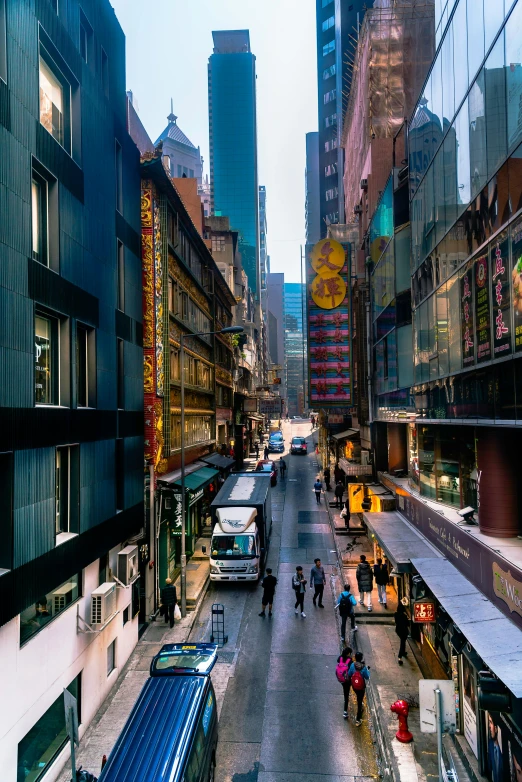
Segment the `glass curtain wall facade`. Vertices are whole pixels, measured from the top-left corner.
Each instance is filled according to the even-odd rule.
[[[211,207],[214,215],[229,216],[231,229],[238,231],[238,247],[251,290],[259,299],[260,293],[259,231],[256,107],[256,83],[255,56],[250,52],[249,31],[213,31],[214,52],[209,59],[208,72],[211,192]]]
[[[306,353],[307,349],[303,315],[305,286],[300,283],[284,283],[284,317],[285,327],[284,331],[285,357],[284,361],[287,395],[287,407],[289,416],[298,415],[304,413],[306,377]]]

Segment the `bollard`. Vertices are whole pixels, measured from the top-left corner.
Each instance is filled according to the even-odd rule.
[[[396,733],[396,738],[403,743],[408,743],[413,741],[413,736],[408,727],[408,723],[407,719],[408,715],[409,707],[408,703],[404,700],[398,700],[390,706],[391,711],[397,714],[399,722],[399,729]]]

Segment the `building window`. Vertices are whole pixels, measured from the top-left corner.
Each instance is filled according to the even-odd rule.
[[[329,5],[334,0],[322,0],[322,6],[323,8]]]
[[[224,252],[226,248],[226,236],[213,235],[211,239],[212,247],[212,252]]]
[[[116,189],[116,208],[119,213],[123,215],[123,172],[122,149],[120,144],[116,139],[115,144],[115,167]]]
[[[330,91],[325,93],[324,94],[323,99],[325,104],[336,100],[336,90],[334,89]]]
[[[59,360],[58,319],[37,313],[35,319],[35,403],[39,405],[59,405],[59,395],[58,374]]]
[[[337,174],[337,165],[338,164],[335,163],[325,166],[324,170],[325,174],[325,177],[331,176]]]
[[[33,168],[32,177],[31,204],[32,208],[32,259],[48,266],[49,255],[48,248],[48,194],[47,183]]]
[[[336,187],[326,190],[325,195],[325,200],[328,201],[335,199],[338,195],[338,188]]]
[[[180,381],[180,354],[179,350],[175,348],[170,348],[170,377],[171,381]]]
[[[2,542],[0,549],[0,568],[8,570],[12,569],[13,563],[14,527],[13,495],[14,461],[12,452],[0,453],[0,534]]]
[[[189,170],[189,176],[190,178],[194,178],[194,170],[190,169]]]
[[[322,22],[322,31],[325,32],[331,28],[334,27],[335,23],[335,16],[331,16]]]
[[[331,127],[333,127],[337,122],[337,114],[335,113],[325,118],[324,123],[326,128]]]
[[[116,638],[107,648],[107,677],[115,670],[116,666]]]
[[[116,500],[116,507],[118,513],[125,508],[124,502],[125,486],[125,460],[124,442],[123,438],[118,438],[116,441],[116,448],[115,455],[116,459],[115,472]]]
[[[118,409],[124,409],[125,404],[124,384],[124,341],[121,339],[117,339],[117,405]]]
[[[117,240],[117,307],[120,311],[124,311],[125,293],[125,283],[124,244],[119,240]]]
[[[18,744],[17,780],[34,780],[41,779],[53,762],[68,740],[66,731],[64,702],[63,691],[50,707]],[[66,689],[77,699],[78,709],[78,722],[81,723],[81,673],[70,684]]]
[[[39,66],[40,119],[41,123],[59,144],[70,154],[71,148],[71,118],[70,114],[71,100],[71,87],[57,66],[42,45],[40,45]]]
[[[337,139],[332,139],[330,140],[325,142],[325,152],[333,151],[333,150],[337,148]]]
[[[0,79],[7,83],[7,42],[6,19],[6,0],[0,0]]]
[[[108,56],[103,48],[101,48],[101,76],[102,88],[107,98],[109,95],[109,69]]]
[[[77,407],[90,407],[92,408],[96,406],[96,372],[95,349],[95,330],[81,324],[77,324],[76,341],[76,383]]]
[[[129,622],[130,610],[130,606],[127,606],[123,611],[122,615],[123,621],[123,626],[124,626]]]
[[[79,47],[81,56],[86,63],[91,63],[93,59],[93,30],[81,8],[80,9],[79,36]]]
[[[336,65],[334,64],[328,68],[324,70],[323,71],[323,80],[327,80],[331,77],[335,76],[336,72]]]
[[[56,449],[55,484],[55,531],[56,535],[63,533],[78,533],[79,529],[79,446],[64,446]]]
[[[107,553],[100,557],[99,562],[99,566],[98,587],[105,583],[109,580],[109,554]]]
[[[212,422],[213,420],[211,416],[191,416],[187,415],[185,418],[185,446],[188,447],[194,445],[211,441],[212,437]],[[181,420],[179,414],[171,414],[171,421],[172,445],[173,450],[181,448]]]
[[[326,56],[335,50],[335,41],[334,39],[324,45],[322,50],[323,52],[323,57]]]
[[[37,601],[20,613],[20,645],[25,643],[77,600],[81,595],[81,575],[75,574],[65,582],[50,592],[39,597]]]

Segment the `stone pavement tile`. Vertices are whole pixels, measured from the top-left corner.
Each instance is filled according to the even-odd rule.
[[[330,774],[311,774],[295,772],[270,772],[260,771],[258,777],[258,782],[354,782],[363,778],[360,777],[349,776]]]
[[[283,547],[282,545],[280,552],[280,563],[293,563],[295,568],[298,564],[302,564],[307,562],[307,553],[306,549],[293,548]]]
[[[218,744],[217,755],[217,762],[215,776],[216,782],[256,782],[258,777],[260,746],[260,743],[243,743],[223,741],[220,735]]]
[[[315,558],[320,558],[323,563],[333,564],[337,564],[337,557],[332,543],[332,546],[327,548],[320,549],[308,548],[307,551],[307,558],[306,560],[307,564],[313,564]]]
[[[305,681],[308,689],[317,690],[321,695],[329,693],[328,698],[329,702],[331,696],[337,696],[342,704],[342,688],[335,676],[335,671],[337,659],[337,655],[319,655],[299,654],[299,662],[297,666],[294,654],[271,654],[267,690],[299,690]]]

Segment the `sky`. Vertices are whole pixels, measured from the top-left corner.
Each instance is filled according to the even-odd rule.
[[[169,0],[110,0],[126,36],[127,58],[127,89],[132,90],[140,118],[153,142],[167,124],[171,97],[179,126],[196,146],[200,146],[204,161],[204,173],[209,174],[207,61],[212,51],[212,31],[222,29],[250,29],[251,49],[257,60],[258,180],[267,190],[268,253],[271,259],[271,272],[285,272],[285,282],[300,282],[300,246],[305,240],[305,134],[317,129],[317,96],[315,0]]]

